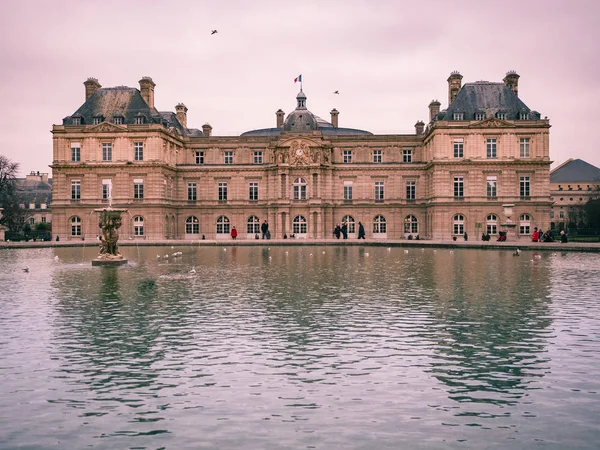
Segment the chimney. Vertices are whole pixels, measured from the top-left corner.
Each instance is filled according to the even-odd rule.
[[[457,71],[453,71],[450,75],[448,79],[447,78],[449,89],[449,101],[448,106],[450,106],[456,97],[461,88],[462,75]]]
[[[425,125],[423,121],[419,120],[415,125],[415,130],[417,135],[419,135],[423,134]]]
[[[330,113],[331,115],[331,122],[334,128],[338,128],[338,118],[339,112],[334,108],[333,108]]]
[[[175,107],[177,118],[183,127],[187,129],[187,114],[188,108],[182,103],[178,103]]]
[[[95,78],[90,77],[84,82],[85,88],[85,100],[87,101],[96,91],[102,87],[99,83],[97,79]]]
[[[154,87],[157,85],[153,81],[151,77],[145,76],[139,81],[141,94],[143,98],[146,102],[150,108],[154,108]]]
[[[281,128],[283,127],[284,119],[284,114],[285,114],[283,110],[279,109],[276,113],[277,121],[276,120],[277,128]]]
[[[212,128],[210,124],[207,123],[202,126],[203,134],[204,137],[210,137],[212,133]]]
[[[429,105],[430,117],[430,121],[434,120],[437,116],[439,114],[440,110],[441,103],[437,100],[432,100]]]
[[[518,81],[520,77],[516,72],[511,70],[511,71],[507,72],[506,76],[504,77],[503,81],[518,97]]]

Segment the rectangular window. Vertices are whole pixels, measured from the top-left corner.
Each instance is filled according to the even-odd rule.
[[[373,150],[373,163],[382,163],[382,150]]]
[[[112,143],[108,143],[104,142],[106,143],[102,143],[102,161],[112,161]]]
[[[506,113],[502,112],[498,112],[496,115],[497,118],[502,120],[506,120]]]
[[[522,198],[526,198],[530,197],[530,177],[526,176],[522,176],[524,177],[520,177],[520,197]]]
[[[93,120],[93,125],[97,125],[101,123],[102,121],[103,120],[99,117],[94,117]]]
[[[453,116],[453,120],[464,120],[464,113],[454,113]]]
[[[562,210],[560,210],[559,213],[559,217],[560,219],[564,219],[565,217],[565,212]]]
[[[406,184],[406,199],[409,200],[415,200],[416,198],[416,182],[414,181],[407,181]]]
[[[520,157],[523,158],[529,158],[530,156],[530,138],[521,138],[520,141]]]
[[[454,158],[463,158],[464,156],[464,140],[462,139],[455,139],[453,143],[454,154]]]
[[[352,151],[350,150],[344,150],[343,153],[343,162],[346,163],[351,163],[352,161]]]
[[[187,193],[188,191],[187,197],[188,201],[196,201],[197,199],[197,184],[194,182],[188,182],[187,185]]]
[[[375,200],[378,201],[384,200],[384,182],[379,181],[381,182],[375,182]]]
[[[231,151],[225,151],[224,154],[224,164],[233,164],[233,152]]]
[[[72,118],[72,125],[81,125],[81,118],[77,117],[76,118]]]
[[[461,177],[454,177],[454,190],[453,190],[455,199],[456,198],[460,198],[464,197],[464,177],[460,176]]]
[[[41,222],[44,223],[46,223],[46,217],[44,216],[41,217]]]
[[[411,163],[412,161],[412,149],[404,149],[403,152],[403,163]]]
[[[521,112],[519,115],[519,119],[522,120],[529,120],[529,114],[524,112]]]
[[[144,122],[144,118],[140,116],[136,117],[135,116],[134,122],[136,125],[143,124]]]
[[[144,187],[143,180],[141,179],[134,179],[134,186],[133,184],[134,190],[134,199],[143,199],[144,197]]]
[[[263,152],[261,151],[255,151],[253,156],[253,160],[254,164],[263,164]]]
[[[479,113],[475,113],[475,120],[476,120],[480,121],[485,119],[485,113],[481,112],[477,112]]]
[[[497,177],[495,176],[488,176],[487,179],[487,189],[486,187],[487,193],[487,197],[497,197]]]
[[[196,151],[195,154],[195,164],[200,165],[204,164],[204,159],[205,157],[204,152],[200,151]]]
[[[80,162],[81,158],[81,154],[80,143],[71,143],[71,161],[74,162]]]
[[[486,140],[487,156],[487,158],[492,159],[496,158],[497,156],[497,142],[496,138],[490,138]]]
[[[352,191],[353,189],[352,182],[344,182],[343,190],[344,200],[352,200]]]
[[[258,199],[258,182],[250,182],[249,185],[249,200],[252,201],[257,201]]]
[[[123,118],[121,117],[114,117],[113,119],[114,124],[118,124],[119,125],[123,124]]]
[[[102,182],[102,199],[105,200],[109,199],[111,196],[112,179],[103,179]]]
[[[225,182],[219,182],[218,185],[218,200],[221,201],[226,201],[228,198],[228,190],[227,183]]]
[[[143,142],[134,142],[134,160],[137,161],[143,161],[144,146]]]
[[[71,199],[75,200],[79,200],[81,197],[81,181],[79,180],[72,180],[71,185]]]

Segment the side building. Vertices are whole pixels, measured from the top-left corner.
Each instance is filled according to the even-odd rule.
[[[376,135],[366,130],[339,127],[339,112],[332,108],[329,123],[307,110],[307,97],[301,89],[296,98],[296,107],[287,117],[281,109],[276,112],[275,127],[244,132],[241,136],[214,136],[208,123],[197,129],[187,127],[187,108],[182,104],[175,105],[175,112],[159,112],[154,105],[155,82],[147,76],[140,80],[140,89],[122,86],[103,89],[93,77],[85,82],[85,103],[59,125],[53,125],[53,230],[62,240],[96,236],[99,232],[94,210],[111,206],[128,210],[120,235],[138,239],[228,239],[232,226],[237,226],[239,238],[254,239],[265,219],[273,238],[291,237],[311,239],[331,238],[335,224],[346,222],[350,239],[356,236],[359,222],[364,223],[367,239],[462,239],[465,233],[475,239],[484,233],[508,232],[509,240],[527,239],[535,226],[548,228],[551,205],[549,190],[549,121],[525,105],[518,96],[518,75],[510,71],[502,82],[478,82],[462,84],[462,76],[454,71],[448,79],[449,105],[444,111],[437,100],[429,104],[429,124],[417,121],[414,134]]]

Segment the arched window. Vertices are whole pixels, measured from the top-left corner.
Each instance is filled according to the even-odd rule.
[[[305,217],[303,216],[296,216],[293,220],[293,234],[297,235],[300,234],[306,234],[307,232],[307,221]]]
[[[219,234],[227,234],[227,236],[230,232],[230,223],[229,219],[225,216],[219,216],[217,219],[216,233]]]
[[[456,214],[453,218],[453,234],[456,235],[463,235],[464,233],[464,216],[461,214]]]
[[[81,219],[77,216],[75,216],[71,218],[71,235],[74,236],[81,236],[82,234]]]
[[[342,218],[342,224],[346,222],[347,228],[347,232],[351,234],[355,234],[355,221],[353,217],[349,215],[347,215]]]
[[[294,180],[293,187],[293,195],[294,200],[306,200],[306,183],[305,179],[301,178],[297,178]]]
[[[199,234],[199,221],[197,217],[195,216],[190,216],[186,219],[185,232],[187,234]]]
[[[498,225],[497,216],[494,214],[488,214],[486,220],[486,234],[493,235],[497,235],[498,231]]]
[[[135,216],[133,219],[134,236],[143,236],[144,234],[144,218],[141,216]]]
[[[248,218],[247,225],[247,233],[250,234],[259,234],[260,232],[260,222],[258,217],[256,216],[251,216]]]
[[[374,219],[373,224],[373,233],[376,234],[383,234],[387,232],[387,225],[385,217],[381,215],[377,215]]]
[[[531,232],[531,218],[529,214],[522,214],[520,217],[519,229],[519,233],[522,235],[529,235]]]
[[[404,233],[407,234],[417,234],[418,232],[418,219],[413,215],[408,215],[404,220]]]

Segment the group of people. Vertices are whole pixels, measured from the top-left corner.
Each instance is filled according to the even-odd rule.
[[[339,222],[334,229],[333,234],[336,239],[340,239],[342,236],[344,240],[348,238],[348,226],[346,222],[343,222],[340,226]],[[358,222],[358,232],[357,239],[365,239],[365,230],[362,222]]]
[[[532,242],[554,242],[554,238],[552,230],[548,229],[545,233],[540,229],[539,231],[536,226],[532,235]],[[562,244],[568,242],[568,236],[563,229],[560,232],[560,240]]]
[[[269,230],[269,226],[267,220],[265,220],[261,225],[262,240],[263,239],[270,239],[271,235]],[[233,226],[230,233],[232,240],[236,240],[238,235],[238,232],[235,226]],[[255,239],[259,239],[259,234],[255,234]]]

